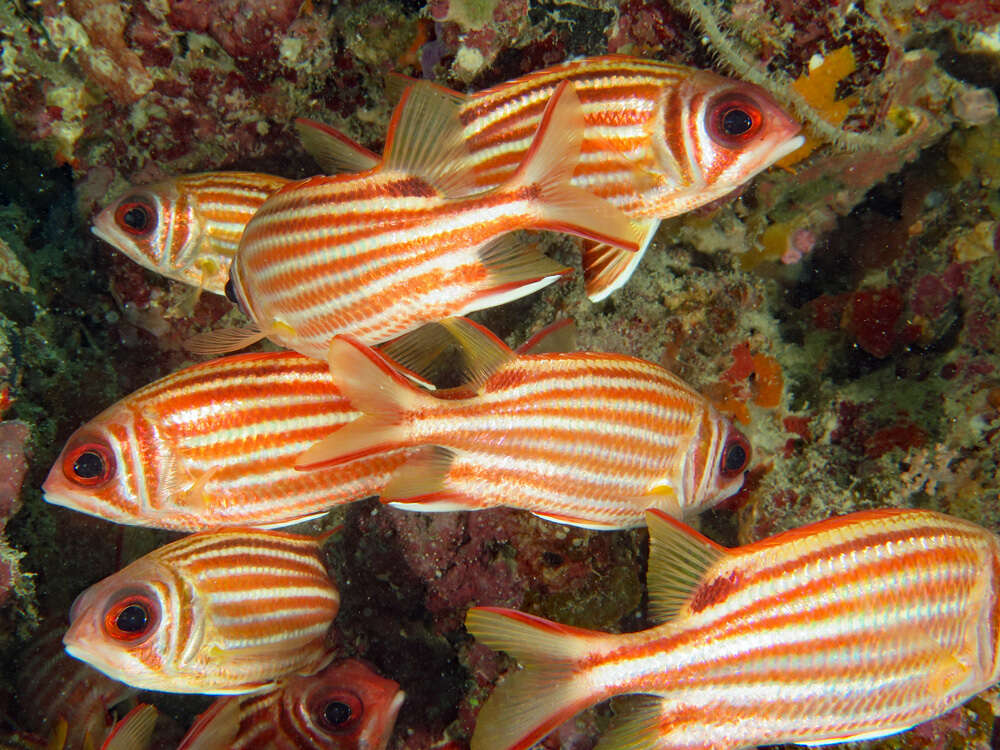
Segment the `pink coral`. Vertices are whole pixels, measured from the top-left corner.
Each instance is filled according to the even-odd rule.
[[[255,2],[244,0],[218,0],[214,2],[205,2],[201,0],[174,0],[168,19],[175,29],[208,33],[245,69],[259,72],[265,60],[277,57],[280,39],[298,15],[303,0],[266,0]]]
[[[27,452],[26,443],[30,434],[27,423],[16,420],[0,421],[0,531],[2,531],[7,522],[21,506],[20,493],[27,467]]]
[[[138,55],[130,49],[125,39],[126,20],[120,4],[104,2],[100,0],[70,0],[65,4],[70,16],[86,31],[90,46],[83,48],[77,54],[78,61],[86,76],[105,91],[121,105],[137,101],[152,88],[153,82]],[[65,15],[51,14],[44,19],[46,28],[59,37],[58,28],[66,23]]]

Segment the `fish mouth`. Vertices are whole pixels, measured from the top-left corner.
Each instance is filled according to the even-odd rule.
[[[771,155],[772,159],[772,163],[778,161],[799,148],[805,143],[805,135],[799,134],[790,138],[774,149]]]
[[[93,223],[90,228],[92,233],[105,242],[117,248],[119,244],[116,240],[113,230],[113,225],[108,224],[108,220],[103,212],[95,218]]]
[[[376,734],[377,744],[370,744],[366,741],[359,742],[358,750],[385,750],[392,735],[398,714],[405,699],[406,695],[404,691],[398,690],[392,700],[384,710],[383,715],[373,723],[373,728],[381,727],[381,737]]]

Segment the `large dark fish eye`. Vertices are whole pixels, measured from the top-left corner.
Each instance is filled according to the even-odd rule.
[[[709,135],[713,140],[728,148],[737,148],[754,138],[763,127],[762,109],[745,96],[730,94],[722,97],[709,105],[706,114],[706,128]]]
[[[146,594],[130,593],[118,599],[107,609],[104,619],[104,631],[114,640],[126,642],[134,642],[144,638],[150,634],[158,623],[158,609],[156,603]]]
[[[719,471],[722,476],[728,478],[734,478],[742,474],[746,469],[750,461],[751,449],[749,442],[740,432],[733,430],[722,452],[719,467]]]
[[[339,727],[348,721],[352,716],[352,712],[350,706],[343,702],[335,701],[327,704],[324,710],[324,720],[330,725]]]
[[[137,236],[143,236],[151,233],[156,226],[157,220],[155,206],[148,200],[140,196],[130,196],[122,200],[115,213],[115,221],[118,227],[130,234]]]
[[[721,118],[722,130],[729,136],[737,137],[745,134],[753,127],[753,119],[750,114],[743,109],[739,108],[732,108],[724,113]]]
[[[236,294],[235,287],[231,276],[227,281],[224,289],[225,295],[231,302],[237,305],[239,304],[239,300]]]
[[[314,704],[314,715],[317,722],[328,731],[341,733],[353,729],[360,721],[364,712],[364,708],[360,699],[353,692],[338,690],[321,696]]]
[[[131,604],[118,614],[115,622],[116,626],[120,631],[130,633],[138,633],[143,631],[148,625],[149,617],[145,608],[138,604]]]
[[[99,487],[112,478],[116,469],[116,462],[110,447],[104,441],[83,441],[71,449],[66,451],[63,461],[63,472],[65,477],[75,484],[91,488]]]

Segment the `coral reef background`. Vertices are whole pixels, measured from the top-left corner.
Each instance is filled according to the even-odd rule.
[[[378,151],[392,107],[384,92],[384,74],[396,70],[469,91],[575,56],[619,52],[719,69],[764,85],[806,123],[810,152],[757,178],[742,194],[665,224],[629,286],[598,306],[587,303],[579,275],[532,297],[478,317],[515,344],[560,316],[576,318],[581,348],[622,352],[665,364],[714,399],[743,426],[755,448],[755,463],[743,492],[701,520],[702,529],[722,543],[738,544],[837,513],[878,506],[932,507],[1000,530],[997,470],[1000,421],[1000,126],[1000,8],[988,0],[834,2],[537,0],[267,0],[114,0],[0,2],[0,529],[0,715],[18,716],[17,697],[8,679],[43,617],[63,618],[78,591],[167,539],[167,535],[115,526],[43,504],[38,486],[70,431],[121,396],[190,361],[181,341],[237,315],[226,301],[157,277],[118,255],[87,230],[94,211],[127,185],[208,169],[251,169],[300,178],[317,171],[290,128],[296,115],[327,122]],[[511,510],[435,515],[408,514],[365,501],[334,512],[345,532],[328,550],[343,598],[337,627],[343,655],[364,657],[408,692],[391,748],[464,748],[479,704],[508,662],[465,635],[461,616],[472,603],[514,606],[569,624],[607,630],[643,628],[644,531],[599,533],[547,523]],[[990,748],[1000,695],[995,687],[936,721],[868,746],[890,748]],[[546,747],[589,749],[615,709],[613,703],[585,713],[546,740]],[[207,702],[156,698],[175,721],[186,724]],[[551,252],[570,266],[578,261],[571,240],[552,240]]]

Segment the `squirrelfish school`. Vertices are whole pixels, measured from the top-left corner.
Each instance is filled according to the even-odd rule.
[[[751,456],[747,439],[701,395],[660,366],[624,355],[592,353],[517,355],[489,332],[462,318],[424,329],[428,340],[425,348],[411,335],[409,342],[416,349],[438,347],[429,339],[438,330],[468,353],[469,384],[448,392],[429,392],[400,375],[388,359],[354,339],[338,338],[330,346],[330,372],[344,394],[365,416],[337,430],[297,459],[300,467],[317,467],[404,448],[413,449],[381,493],[383,501],[422,511],[466,510],[502,506],[521,508],[551,521],[611,530],[642,525],[646,508],[660,508],[675,516],[698,513],[738,491]],[[405,351],[393,353],[405,361]]]
[[[563,84],[551,99],[523,162],[503,186],[479,192],[464,161],[466,152],[456,104],[429,84],[419,83],[408,89],[394,111],[383,162],[377,169],[358,175],[313,178],[286,186],[265,201],[245,230],[230,274],[234,296],[259,329],[204,337],[198,347],[204,352],[236,348],[265,335],[281,345],[321,359],[334,335],[346,332],[372,344],[389,340],[436,319],[493,306],[525,295],[553,282],[568,271],[511,232],[521,229],[547,229],[573,233],[636,251],[641,234],[630,219],[606,201],[568,183],[579,154],[584,115],[571,84]]]
[[[617,723],[602,739],[601,748],[677,750],[709,747],[724,750],[785,743],[819,744],[883,737],[939,715],[1000,680],[998,651],[1000,538],[970,522],[928,511],[886,509],[833,518],[736,549],[725,549],[657,511],[649,512],[651,545],[648,582],[651,612],[662,624],[641,632],[613,635],[573,628],[512,610],[473,608],[465,624],[479,642],[514,655],[524,668],[505,677],[479,712],[472,750],[526,749],[582,709],[613,696],[635,693],[645,696],[619,714]]]
[[[681,65],[612,54],[565,62],[472,94],[450,93],[461,105],[460,115],[476,184],[485,190],[504,183],[524,159],[546,104],[561,81],[571,81],[583,105],[585,124],[580,160],[571,183],[608,200],[630,215],[643,230],[640,252],[635,253],[601,244],[587,243],[582,257],[588,296],[598,302],[629,281],[662,220],[691,210],[729,194],[802,144],[800,128],[766,91],[752,84]],[[362,170],[373,166],[370,153],[343,137],[329,138],[328,130],[308,121],[299,121],[303,142],[324,168]]]
[[[405,697],[396,682],[381,677],[363,662],[351,659],[333,663],[314,675],[287,678],[276,690],[254,694],[219,698],[195,722],[180,744],[177,750],[253,750],[260,747],[275,750],[384,750],[391,736],[397,715]]]
[[[331,379],[326,363],[291,352],[238,354],[184,368],[134,392],[89,421],[71,436],[42,486],[46,501],[119,523],[187,531],[234,525],[277,526],[295,523],[322,515],[335,505],[378,493],[406,456],[387,453],[316,471],[296,471],[294,462],[299,454],[335,429],[359,416]]]
[[[335,385],[326,363],[291,352],[237,354],[188,367],[159,379],[117,402],[74,432],[59,455],[42,487],[46,501],[118,523],[181,531],[200,531],[226,526],[276,527],[311,520],[340,504],[379,494],[406,457],[406,451],[380,453],[331,467],[307,471],[295,470],[296,459],[302,452],[338,428],[360,416]],[[529,340],[518,352],[575,348],[574,329],[562,320]],[[428,363],[413,363],[414,370],[434,371],[434,357]]]
[[[329,578],[320,552],[323,539],[281,532],[234,528],[215,532],[196,533],[161,547],[84,591],[73,605],[64,644],[70,654],[119,681],[141,689],[186,693],[229,694],[250,692],[274,686],[278,679],[297,674],[312,674],[330,661],[325,637],[339,606],[339,593]]]
[[[101,746],[115,724],[116,708],[125,707],[116,717],[122,717],[128,710],[128,702],[138,693],[135,689],[108,677],[87,664],[68,655],[61,644],[65,629],[62,625],[45,627],[26,650],[17,673],[17,698],[20,721],[24,727],[64,750],[93,750]],[[66,732],[60,741],[52,741],[61,732]]]
[[[280,177],[251,172],[212,172],[186,175],[143,186],[132,187],[105,208],[95,217],[92,232],[142,266],[170,278],[222,295],[229,277],[229,269],[246,225],[265,199],[291,180]]]

